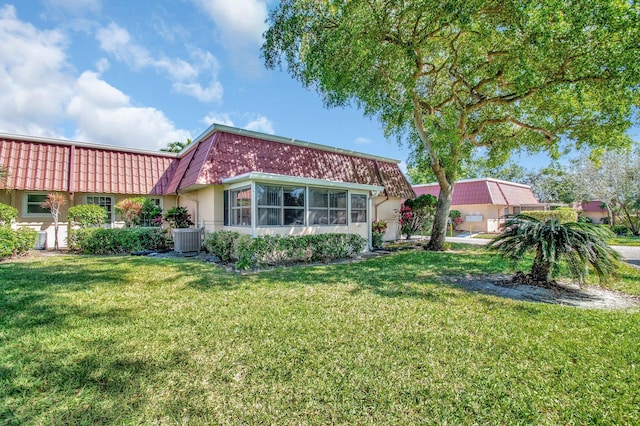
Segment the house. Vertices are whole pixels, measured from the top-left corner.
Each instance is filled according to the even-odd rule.
[[[49,242],[54,241],[50,213],[39,205],[50,191],[63,192],[67,197],[69,206],[81,204],[98,204],[108,211],[108,220],[105,226],[116,227],[124,224],[113,207],[120,199],[143,195],[154,199],[164,210],[177,205],[187,207],[197,226],[208,232],[225,229],[255,236],[270,234],[295,235],[336,232],[357,234],[370,239],[371,221],[386,220],[390,226],[384,238],[392,239],[396,232],[394,214],[403,199],[414,197],[412,188],[400,170],[396,160],[215,124],[208,129],[179,154],[159,152],[37,137],[0,134],[0,161],[8,170],[9,175],[0,189],[0,202],[16,207],[19,212],[18,226],[28,226],[47,233]],[[61,228],[61,245],[65,244],[66,228],[66,223]],[[60,220],[66,222],[66,209]]]
[[[606,204],[601,201],[597,200],[590,201],[578,203],[573,207],[579,211],[582,216],[590,218],[593,222],[597,224],[604,223],[609,219],[609,213]]]
[[[462,180],[455,182],[451,209],[460,211],[464,222],[459,228],[473,232],[498,232],[506,214],[515,214],[528,210],[541,210],[545,207],[538,202],[531,190],[531,186],[490,178]],[[438,183],[412,186],[417,195],[430,194],[438,197],[440,190]]]

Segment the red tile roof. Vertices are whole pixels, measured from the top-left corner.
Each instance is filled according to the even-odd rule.
[[[182,158],[168,192],[188,188],[195,185],[221,184],[223,179],[230,178],[253,172],[267,173],[315,179],[383,186],[389,196],[404,198],[414,197],[413,190],[399,168],[397,162],[390,160],[312,144],[232,129],[225,128],[222,130],[214,131],[206,136]]]
[[[399,169],[397,161],[294,140],[216,125],[179,155],[68,141],[11,135],[0,135],[0,163],[8,168],[7,188],[25,190],[128,194],[172,194],[202,185],[221,184],[223,179],[231,178],[252,172],[257,172],[349,183],[355,183],[385,187],[386,195],[403,198],[413,198],[415,193]]]
[[[533,194],[529,186],[495,179],[481,179],[463,180],[455,183],[452,202],[452,206],[461,205],[483,204],[504,205],[512,205],[517,206],[521,205],[538,204],[538,201]],[[430,194],[438,197],[440,189],[438,184],[428,184],[426,185],[416,185],[412,187],[417,195]]]
[[[601,212],[606,211],[606,207],[602,208],[603,204],[603,202],[598,200],[592,200],[594,201],[584,202],[581,203],[583,213],[584,212],[596,212],[600,213]]]
[[[166,187],[162,186],[163,177],[175,159],[175,154],[171,154],[144,152],[121,148],[50,139],[3,135],[0,138],[0,163],[7,168],[9,173],[5,187],[18,190],[58,191],[73,192],[127,194],[140,194],[163,193]]]

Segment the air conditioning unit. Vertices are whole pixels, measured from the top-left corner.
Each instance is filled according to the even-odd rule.
[[[174,229],[173,231],[174,251],[178,253],[198,252],[201,250],[202,242],[202,229],[197,229],[190,228],[186,229]]]
[[[34,248],[38,250],[46,250],[47,246],[47,232],[45,231],[38,231],[37,233],[37,237],[36,241],[35,246]]]

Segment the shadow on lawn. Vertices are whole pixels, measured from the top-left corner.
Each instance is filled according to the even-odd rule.
[[[504,263],[481,253],[462,257],[459,253],[445,252],[429,252],[421,251],[402,252],[365,260],[359,262],[321,266],[305,266],[289,268],[282,268],[257,274],[257,278],[301,285],[353,285],[358,286],[351,292],[355,294],[366,290],[382,297],[398,297],[419,298],[442,302],[448,299],[451,294],[443,291],[443,288],[453,289],[458,287],[441,281],[439,276],[472,273],[486,273],[487,269],[497,271],[504,267]]]

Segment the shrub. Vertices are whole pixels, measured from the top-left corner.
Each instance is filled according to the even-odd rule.
[[[437,204],[437,198],[429,194],[424,194],[414,199],[406,199],[397,212],[399,223],[401,228],[401,232],[408,239],[414,234],[426,228],[434,215]]]
[[[37,232],[30,228],[21,228],[14,230],[7,227],[0,227],[0,258],[4,258],[8,257],[21,255],[26,253],[34,247],[37,236]]]
[[[630,232],[630,228],[626,225],[615,225],[611,227],[611,231],[615,234],[619,236],[627,236]]]
[[[386,233],[388,226],[385,220],[380,220],[372,223],[372,232],[383,234]]]
[[[194,225],[193,221],[191,219],[191,215],[185,207],[179,206],[177,207],[170,208],[164,216],[164,220],[168,222],[172,228],[189,228],[189,226]]]
[[[17,219],[18,215],[18,210],[11,206],[1,203],[0,204],[0,227],[5,226],[10,226],[13,221]]]
[[[327,234],[296,236],[286,236],[270,235],[253,238],[248,235],[241,235],[235,232],[225,231],[218,231],[206,236],[204,244],[206,249],[226,262],[235,260],[237,269],[247,269],[253,266],[280,265],[298,262],[327,261],[351,257],[362,251],[366,243],[366,239],[354,234]]]
[[[550,219],[556,219],[561,223],[578,222],[578,213],[571,208],[564,208],[559,208],[555,210],[541,211],[524,211],[520,213],[523,215],[528,216],[536,219],[542,222],[544,222]]]
[[[110,255],[119,254],[127,254],[138,251],[149,250],[167,250],[166,229],[158,228],[140,227],[142,228],[122,228],[118,229],[88,228],[75,229],[70,231],[68,244],[69,248],[86,254]]]
[[[134,226],[138,222],[143,208],[144,198],[138,197],[133,198],[128,198],[121,200],[114,206],[116,211],[121,214],[125,223],[125,227],[129,228]]]
[[[372,232],[372,246],[375,248],[381,248],[383,245],[383,238],[384,234],[379,232]]]
[[[107,211],[101,206],[90,204],[84,204],[68,208],[68,218],[72,223],[81,227],[98,226],[104,223],[107,218]]]
[[[226,231],[222,231],[218,231],[207,235],[203,244],[206,251],[215,255],[224,262],[228,262],[231,261],[234,251],[235,241],[241,236],[238,232]]]

